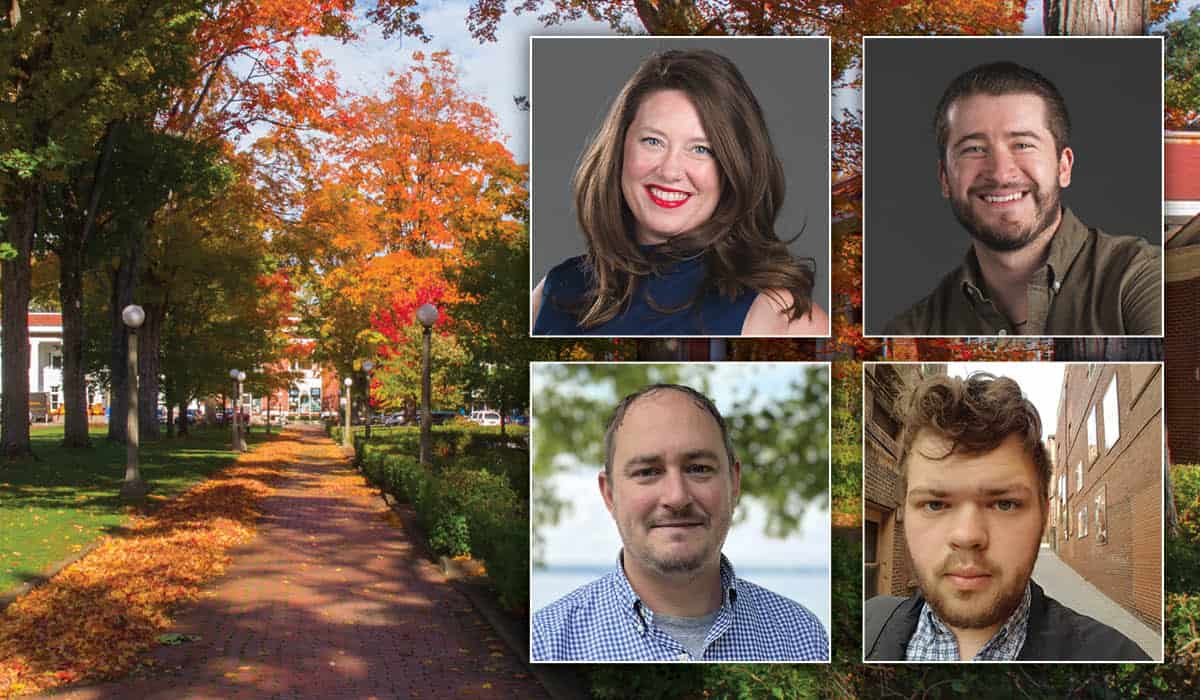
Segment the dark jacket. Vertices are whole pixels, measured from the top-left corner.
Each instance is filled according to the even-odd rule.
[[[1072,611],[1046,595],[1039,585],[1030,581],[1031,595],[1028,625],[1024,644],[1018,656],[1017,661],[1151,661],[1150,657],[1135,643],[1116,630],[1091,618]],[[905,659],[907,645],[916,629],[924,600],[919,592],[907,599],[880,596],[867,600],[864,609],[864,640],[865,658],[869,661],[901,661]]]

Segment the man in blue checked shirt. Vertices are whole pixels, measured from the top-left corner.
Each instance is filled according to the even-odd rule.
[[[687,386],[654,384],[624,398],[610,416],[605,435],[605,468],[598,478],[600,493],[617,526],[624,546],[613,571],[537,612],[533,617],[532,661],[829,661],[829,639],[817,618],[803,606],[739,578],[721,552],[740,491],[740,469],[724,419],[709,398]]]

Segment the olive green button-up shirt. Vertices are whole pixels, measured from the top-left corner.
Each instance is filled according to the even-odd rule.
[[[1020,335],[1029,336],[1069,336],[1092,335],[1131,336],[1162,336],[1161,302],[1162,284],[1161,250],[1139,237],[1110,235],[1086,226],[1065,206],[1061,223],[1051,242],[1047,261],[1034,274],[1028,285],[1027,322],[1018,328],[997,308],[988,296],[973,246],[969,248],[964,263],[945,277],[930,294],[887,323],[884,335],[961,336]]]

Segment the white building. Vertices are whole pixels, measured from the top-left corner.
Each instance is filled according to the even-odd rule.
[[[62,404],[63,334],[61,314],[56,312],[29,312],[28,323],[30,343],[29,385],[31,394],[43,392],[47,394],[49,408],[51,412],[57,411]],[[106,405],[105,393],[97,386],[88,385],[88,406]],[[3,393],[3,387],[0,387],[0,397]]]

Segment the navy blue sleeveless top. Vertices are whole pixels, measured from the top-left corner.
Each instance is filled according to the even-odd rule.
[[[759,292],[745,289],[732,301],[723,297],[714,289],[709,290],[688,308],[669,314],[656,310],[646,301],[649,296],[660,309],[678,307],[691,300],[705,279],[706,267],[704,256],[670,263],[661,275],[645,277],[638,281],[629,309],[603,324],[587,329],[580,328],[573,311],[579,307],[587,288],[587,267],[583,255],[569,259],[550,270],[545,279],[541,307],[533,329],[533,335],[591,335],[613,337],[648,335],[671,337],[689,335],[740,335],[745,318]]]

